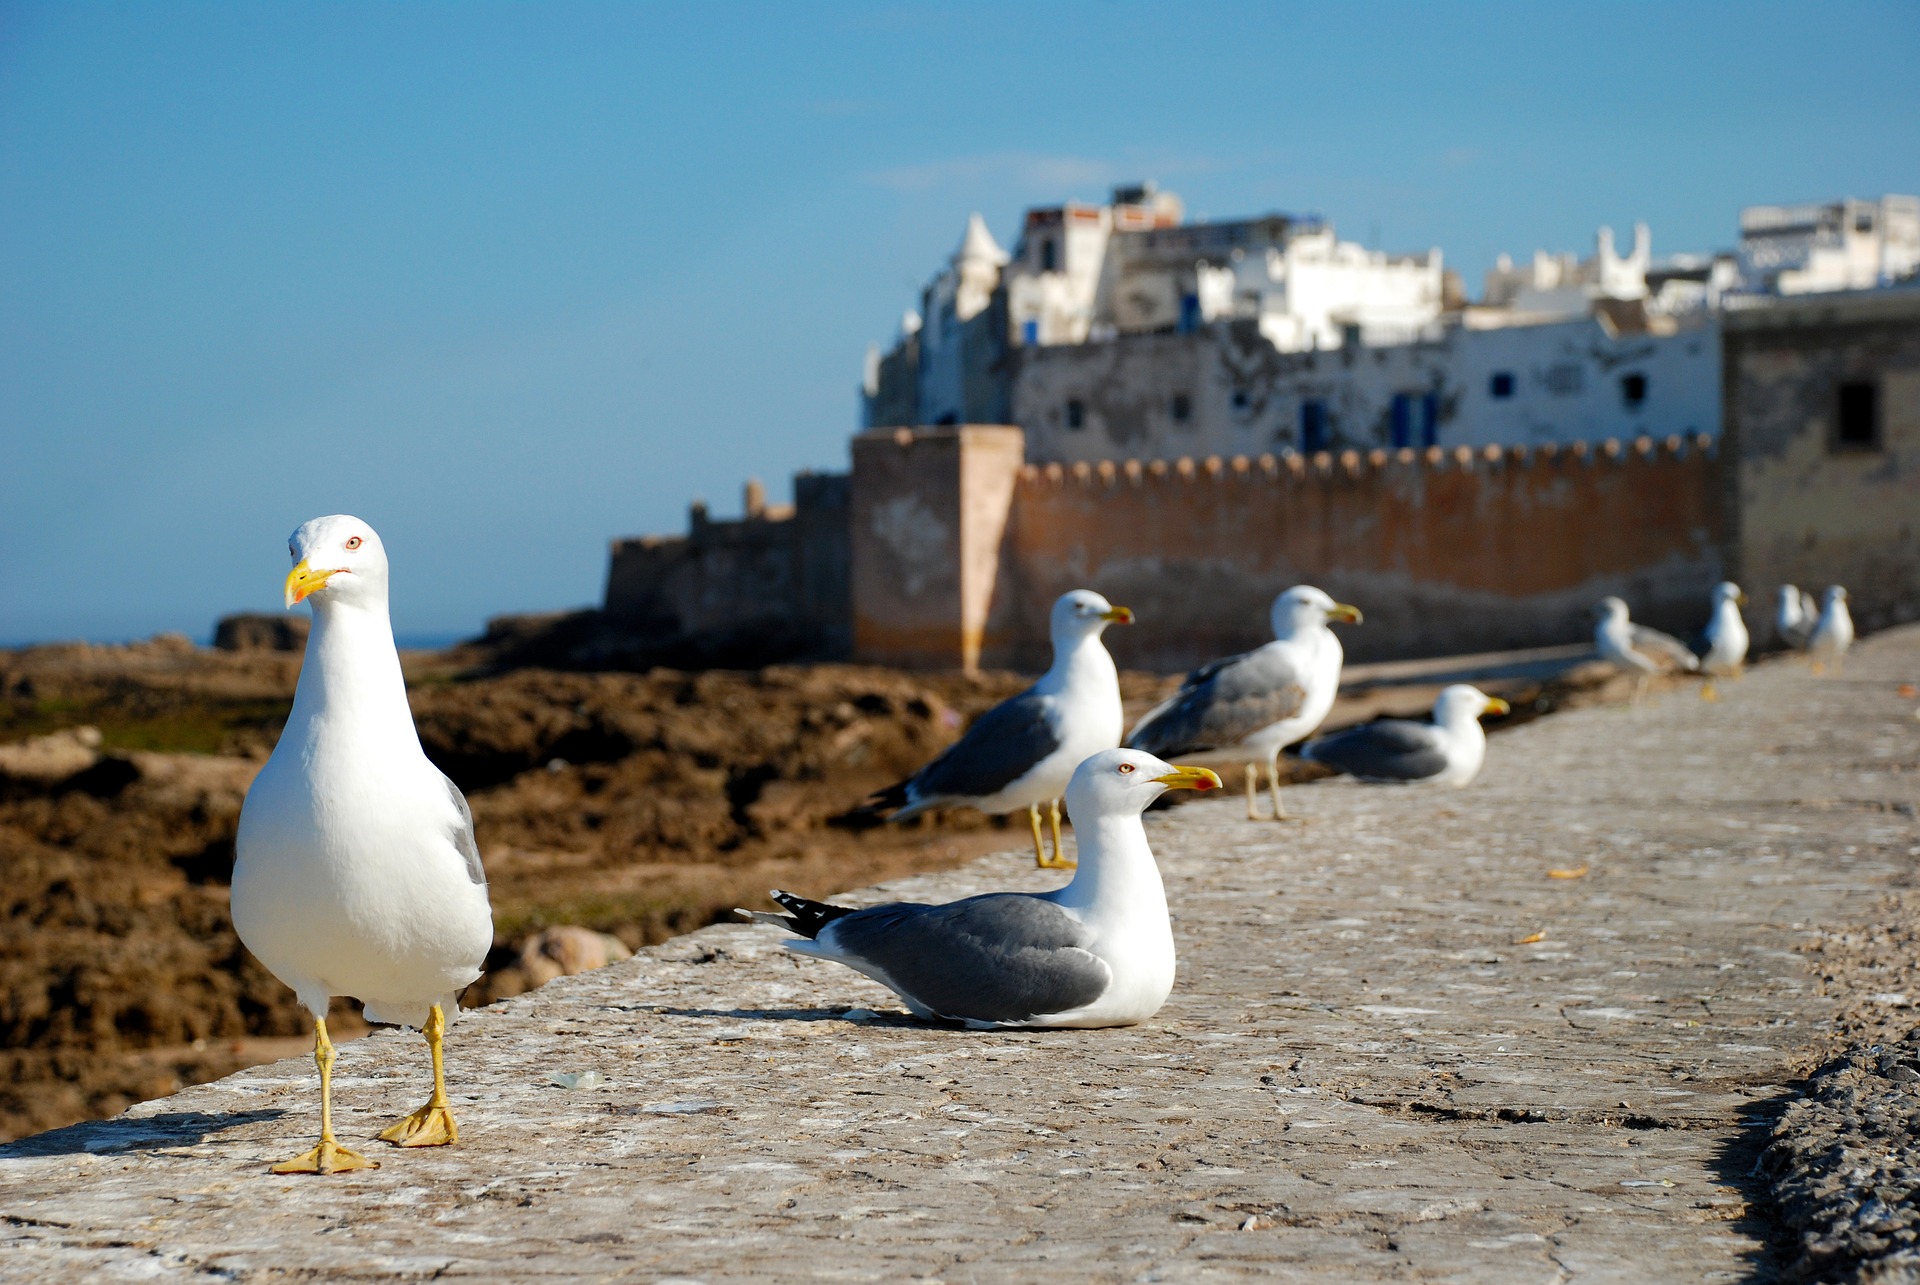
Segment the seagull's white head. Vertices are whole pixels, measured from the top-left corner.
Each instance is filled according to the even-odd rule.
[[[1073,643],[1087,636],[1097,636],[1111,623],[1129,624],[1133,622],[1133,613],[1126,607],[1115,606],[1099,593],[1083,589],[1069,592],[1057,599],[1051,611],[1050,634],[1056,646]]]
[[[1620,597],[1610,595],[1600,600],[1592,609],[1594,617],[1602,623],[1622,623],[1630,620],[1628,605]]]
[[[1836,603],[1843,603],[1849,600],[1849,593],[1842,585],[1831,585],[1824,591],[1824,602],[1830,606]]]
[[[1469,684],[1453,684],[1443,689],[1436,699],[1433,708],[1433,720],[1439,724],[1475,721],[1487,714],[1506,714],[1512,712],[1509,703],[1503,699],[1489,696]]]
[[[294,565],[285,582],[286,607],[312,598],[315,608],[337,604],[385,607],[388,591],[388,561],[380,538],[366,522],[348,515],[331,515],[310,520],[299,527],[289,539],[289,549]]]
[[[1716,605],[1730,601],[1738,605],[1745,605],[1748,597],[1738,585],[1730,581],[1723,581],[1716,585],[1713,591],[1713,600]]]
[[[1082,761],[1067,786],[1066,799],[1070,812],[1076,817],[1140,814],[1168,789],[1192,789],[1204,791],[1221,788],[1221,779],[1207,768],[1175,766],[1142,751],[1123,748],[1103,751]]]
[[[1270,621],[1275,637],[1281,639],[1291,638],[1309,629],[1322,628],[1331,621],[1358,624],[1364,619],[1358,607],[1336,602],[1325,592],[1313,586],[1300,585],[1287,589],[1275,599],[1270,612]]]

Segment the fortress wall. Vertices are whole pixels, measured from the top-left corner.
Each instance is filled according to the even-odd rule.
[[[1627,598],[1638,620],[1683,633],[1703,624],[1707,590],[1721,575],[1722,518],[1718,463],[1706,437],[1557,448],[1497,448],[1140,461],[1024,466],[1019,475],[982,652],[983,663],[1034,668],[1046,663],[1046,606],[1061,592],[1085,585],[1135,609],[1142,623],[1107,635],[1121,664],[1166,670],[1266,642],[1268,606],[1275,593],[1294,583],[1313,583],[1366,611],[1367,624],[1342,631],[1350,657],[1361,659],[1443,654],[1577,641],[1590,634],[1590,604],[1609,592]]]

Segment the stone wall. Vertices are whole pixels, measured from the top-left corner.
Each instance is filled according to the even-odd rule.
[[[1138,612],[1140,625],[1108,635],[1120,663],[1167,671],[1267,641],[1270,599],[1292,583],[1312,583],[1365,610],[1366,624],[1341,632],[1354,659],[1420,656],[1574,642],[1591,635],[1590,606],[1603,595],[1618,594],[1632,604],[1637,619],[1678,632],[1703,624],[1708,588],[1721,576],[1719,467],[1707,438],[1534,450],[1491,448],[1358,454],[1029,466],[1020,474],[984,656],[987,663],[1038,666],[1046,656],[1045,609],[1056,595],[1077,586],[1093,587]]]
[[[1734,522],[1729,526],[1727,563],[1758,603],[1782,582],[1814,591],[1832,582],[1847,585],[1857,625],[1871,629],[1920,617],[1920,288],[1802,297],[1728,315],[1725,330],[1725,438],[1739,465],[1729,478]],[[1848,385],[1873,389],[1873,440],[1845,442],[1840,435],[1841,390]]]

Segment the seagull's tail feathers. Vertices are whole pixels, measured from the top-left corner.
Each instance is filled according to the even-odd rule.
[[[807,938],[815,938],[826,925],[837,919],[854,912],[854,908],[815,901],[776,889],[769,894],[787,913],[762,912],[736,908],[736,913],[753,922],[764,923],[783,928]]]

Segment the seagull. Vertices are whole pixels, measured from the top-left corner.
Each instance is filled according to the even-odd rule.
[[[1251,752],[1245,768],[1248,820],[1258,820],[1255,798],[1258,762],[1265,761],[1275,820],[1287,820],[1280,799],[1276,762],[1282,748],[1312,733],[1328,715],[1338,690],[1344,650],[1328,626],[1330,620],[1358,624],[1363,619],[1359,608],[1335,602],[1320,589],[1304,585],[1291,587],[1275,599],[1269,615],[1276,640],[1252,651],[1211,662],[1189,674],[1176,694],[1143,716],[1126,739],[1129,746],[1165,756],[1238,748]]]
[[[289,540],[294,565],[284,584],[287,606],[310,600],[313,620],[292,711],[274,751],[248,791],[239,824],[231,896],[232,920],[241,939],[313,1016],[321,1095],[321,1135],[315,1148],[271,1168],[274,1173],[330,1173],[377,1167],[377,1163],[339,1144],[333,1133],[330,1094],[334,1053],[325,1020],[332,995],[362,999],[368,1020],[422,1029],[429,1046],[434,1085],[428,1103],[379,1135],[404,1147],[452,1144],[459,1138],[445,1090],[441,1038],[460,991],[478,977],[494,935],[487,886],[466,800],[423,753],[410,710],[388,614],[389,563],[378,535],[357,517],[334,515],[305,522]]]
[[[1595,605],[1593,611],[1597,621],[1595,636],[1597,649],[1603,658],[1636,675],[1636,686],[1632,702],[1637,705],[1643,698],[1651,676],[1670,668],[1695,672],[1701,663],[1694,653],[1676,638],[1656,630],[1631,623],[1627,604],[1618,597],[1608,596]]]
[[[962,738],[910,778],[875,794],[863,806],[868,809],[895,808],[888,820],[900,823],[932,808],[965,805],[993,815],[1028,809],[1037,865],[1043,868],[1073,868],[1074,860],[1061,855],[1060,799],[1077,766],[1090,755],[1119,746],[1124,718],[1116,668],[1100,637],[1109,624],[1131,624],[1134,613],[1087,589],[1062,594],[1053,606],[1049,623],[1054,656],[1051,667],[1032,687],[988,710],[973,723]],[[1051,802],[1052,857],[1042,844],[1040,803]]]
[[[1717,700],[1717,692],[1711,680],[1712,676],[1736,676],[1741,672],[1749,647],[1750,637],[1740,609],[1747,601],[1747,595],[1733,582],[1722,582],[1714,587],[1712,613],[1702,635],[1706,650],[1699,656],[1700,669],[1711,678],[1701,689],[1702,699]]]
[[[1301,757],[1372,783],[1427,783],[1463,787],[1476,778],[1484,759],[1487,741],[1479,720],[1484,714],[1508,714],[1511,707],[1504,699],[1489,697],[1471,685],[1457,684],[1444,688],[1433,704],[1431,721],[1383,718],[1310,740],[1296,752]]]
[[[1006,1027],[1102,1027],[1134,1024],[1150,1018],[1163,1005],[1175,978],[1175,952],[1162,881],[1142,823],[1141,813],[1170,788],[1219,789],[1219,777],[1205,768],[1175,767],[1146,752],[1109,748],[1081,762],[1066,789],[1067,808],[1080,841],[1079,870],[1065,887],[1047,894],[991,893],[940,905],[893,902],[860,910],[811,900],[776,889],[771,895],[787,914],[739,910],[738,915],[787,929],[807,940],[786,942],[789,951],[845,964],[892,989],[916,1016],[957,1021],[975,1029]]]
[[[1784,584],[1778,588],[1778,603],[1775,621],[1776,632],[1783,643],[1797,650],[1804,650],[1819,613],[1811,597],[1792,584]]]
[[[1833,585],[1825,590],[1823,608],[1808,638],[1807,650],[1814,659],[1816,671],[1829,666],[1834,674],[1839,672],[1841,659],[1854,640],[1855,630],[1848,605],[1849,593],[1843,586]]]

